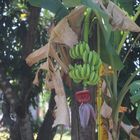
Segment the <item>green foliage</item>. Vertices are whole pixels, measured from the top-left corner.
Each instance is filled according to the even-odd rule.
[[[67,7],[74,7],[81,4],[81,0],[62,0],[63,4]]]
[[[130,87],[130,91],[132,95],[140,94],[140,80],[136,80],[138,81],[134,81],[129,87]]]
[[[134,13],[134,5],[136,2],[136,0],[126,0],[128,1],[124,0],[117,0],[117,3],[121,5],[119,6],[124,9],[126,11],[127,11],[129,15],[133,15]]]
[[[110,65],[115,69],[117,70],[121,70],[123,67],[124,66],[118,54],[116,53],[115,46],[112,45],[114,44],[110,44],[113,42],[109,41],[108,43],[105,43],[105,36],[103,36],[102,32],[100,35],[102,41],[101,42],[101,46],[103,46],[99,49],[101,49],[100,53],[101,53],[100,55],[102,60],[106,63]]]
[[[130,98],[132,103],[135,104],[137,104],[138,108],[137,109],[136,117],[139,122],[140,122],[140,80],[136,80],[138,81],[135,81],[129,86],[131,95],[132,95]]]
[[[61,2],[62,1],[56,0],[29,0],[30,3],[34,6],[35,6],[47,9],[54,13],[56,16],[56,20],[58,21],[62,19],[62,18],[68,14],[68,10],[65,8]]]

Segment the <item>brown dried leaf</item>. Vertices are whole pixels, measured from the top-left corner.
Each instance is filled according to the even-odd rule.
[[[112,108],[105,103],[107,102],[104,101],[102,106],[101,109],[101,115],[105,118],[110,118],[112,113]]]
[[[112,26],[114,30],[118,29],[119,30],[129,31],[136,32],[140,32],[140,27],[125,14],[118,6],[113,3],[114,2],[109,1],[109,3],[107,7],[107,13],[108,13],[110,17],[110,21]]]
[[[61,64],[60,65],[64,71],[65,72],[67,73],[68,72],[68,68],[62,61],[59,57],[54,48],[55,47],[51,47],[49,55],[50,56],[53,58],[55,59],[53,60],[55,60],[59,63],[57,64]]]
[[[66,17],[62,19],[56,26],[52,31],[50,38],[50,41],[53,42],[58,43],[65,44],[70,47],[71,47],[77,43],[78,43],[78,38],[76,34],[70,27],[68,23],[67,17]]]
[[[48,56],[50,49],[50,44],[49,43],[39,49],[28,55],[26,59],[26,63],[30,66],[31,66],[41,60],[47,57],[48,57]]]
[[[62,79],[60,73],[60,72],[58,69],[52,76],[52,80],[54,84],[55,91],[57,95],[65,95],[64,87],[63,84]]]
[[[86,9],[86,7],[84,6],[79,6],[76,8],[67,16],[68,22],[73,31],[79,36],[80,36],[81,28],[81,24],[84,17],[84,13]]]
[[[65,95],[61,95],[60,97],[60,95],[56,95],[55,98],[56,105],[57,109],[54,111],[55,115],[56,119],[55,117],[54,123],[52,127],[54,127],[58,125],[61,125],[70,126],[70,120],[68,107],[66,99],[66,96]]]

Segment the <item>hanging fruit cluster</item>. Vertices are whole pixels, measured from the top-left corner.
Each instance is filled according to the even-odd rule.
[[[73,80],[74,82],[78,83],[82,82],[84,86],[91,85],[96,85],[98,82],[100,78],[99,73],[99,69],[102,63],[100,57],[94,50],[92,51],[90,51],[88,44],[84,42],[80,42],[80,43],[75,46],[76,47],[71,48],[69,52],[71,57],[71,58],[76,59],[80,59],[82,60],[82,64],[75,64],[74,66],[70,65],[69,68],[69,75]]]

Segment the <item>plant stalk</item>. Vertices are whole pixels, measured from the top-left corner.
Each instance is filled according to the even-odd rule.
[[[129,89],[129,85],[140,70],[140,68],[138,68],[130,77],[126,82],[120,92],[120,93],[118,97],[118,101],[114,109],[113,116],[113,120],[116,122],[118,122],[119,109],[122,103],[124,97],[128,91]]]
[[[89,28],[89,21],[90,15],[92,10],[89,8],[87,8],[86,13],[86,14],[84,22],[84,40],[87,44],[88,42]]]

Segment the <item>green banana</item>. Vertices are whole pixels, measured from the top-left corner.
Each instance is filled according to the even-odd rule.
[[[85,73],[84,66],[80,69],[82,70],[80,71],[82,79],[86,78],[85,77]]]
[[[95,66],[93,64],[91,67],[91,72],[95,70]]]
[[[87,79],[87,67],[85,63],[83,66],[84,75],[84,79]]]
[[[74,68],[71,73],[72,77],[71,76],[72,79],[76,77],[75,76]]]
[[[76,47],[72,48],[71,53],[73,57],[73,59],[76,59],[75,48]]]
[[[98,69],[102,63],[102,62],[99,56],[96,57],[98,58],[95,64],[95,68]]]
[[[74,68],[70,63],[69,68],[69,70],[72,70]]]
[[[75,69],[75,73],[76,79],[79,79],[80,81],[81,77],[79,71],[79,69]]]
[[[92,51],[92,65],[96,65],[95,64],[97,60],[97,53],[94,51]]]
[[[99,79],[99,73],[96,72],[94,77],[91,82],[94,84],[92,85],[96,85]]]
[[[81,70],[82,72],[82,65],[78,65],[78,70],[80,79],[84,79],[82,77]]]
[[[86,64],[86,75],[85,76],[87,80],[90,76],[90,65],[88,64]]]
[[[95,75],[95,71],[92,71],[91,76],[90,74],[89,82],[90,82],[94,79]]]
[[[83,55],[83,62],[86,63],[88,62],[88,58],[89,52],[87,51],[85,51]]]
[[[76,44],[75,50],[76,58],[79,58],[80,56],[79,50],[79,46],[77,45]]]
[[[68,71],[70,72],[68,73],[71,78],[74,77],[72,75],[72,71]]]
[[[84,52],[84,47],[81,43],[79,46],[80,54],[81,58]]]
[[[93,53],[91,52],[89,52],[88,58],[88,62],[87,60],[88,64],[91,64],[93,56]]]
[[[69,50],[70,57],[74,59],[75,59],[73,51],[73,48]]]

